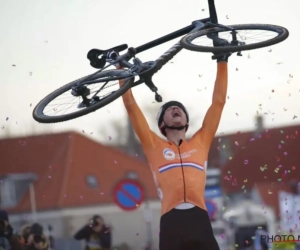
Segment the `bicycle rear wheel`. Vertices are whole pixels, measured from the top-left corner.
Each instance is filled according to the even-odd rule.
[[[273,45],[281,42],[288,38],[289,32],[286,28],[278,26],[266,24],[241,24],[239,25],[233,25],[227,26],[232,28],[237,31],[237,40],[240,42],[244,42],[237,45],[229,45],[217,47],[213,47],[213,40],[208,38],[207,35],[214,33],[218,33],[219,37],[226,40],[231,37],[232,37],[229,30],[225,28],[216,27],[198,31],[194,33],[189,34],[183,37],[180,42],[182,47],[188,50],[200,52],[222,53],[225,52],[235,52],[247,50],[251,50],[265,47]],[[209,41],[204,45],[195,44],[201,39],[202,41],[204,37]],[[269,37],[259,40],[262,36],[262,32],[269,32]],[[256,36],[251,38],[247,33],[255,33],[256,31]]]
[[[134,80],[134,76],[126,70],[120,69],[108,70],[86,76],[67,84],[51,93],[38,103],[33,111],[33,118],[40,123],[55,123],[70,120],[85,115],[103,107],[120,97],[123,94],[130,88]],[[72,94],[72,89],[79,84],[80,82],[83,87],[80,94],[84,93],[83,95],[75,94],[77,95]],[[113,86],[117,87],[115,91],[110,90],[107,94],[107,89]],[[120,88],[119,83],[121,79],[125,80],[123,85]],[[99,84],[103,86],[95,88],[94,84]],[[64,103],[59,104],[55,103],[60,100]],[[106,92],[102,97],[97,94],[102,94]],[[108,83],[115,83],[109,86]],[[49,110],[51,114],[46,114]],[[67,102],[69,98],[71,102]],[[72,107],[74,111],[70,111]]]

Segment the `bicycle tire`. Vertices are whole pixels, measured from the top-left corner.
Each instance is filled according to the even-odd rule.
[[[71,82],[63,86],[49,94],[36,105],[33,111],[33,117],[37,122],[44,123],[55,123],[62,122],[77,118],[86,115],[99,109],[114,101],[126,92],[131,86],[134,80],[134,76],[125,70],[119,69],[113,70],[108,70],[100,72],[96,74],[92,77],[87,80],[93,80],[101,78],[99,77],[105,77],[119,74],[117,78],[105,81],[109,81],[122,79],[126,79],[124,83],[118,90],[114,92],[102,99],[98,102],[90,106],[69,114],[57,116],[46,116],[43,112],[46,106],[57,97],[70,90],[74,85],[80,81],[84,83],[84,79],[86,79],[94,74],[91,74]],[[123,78],[122,73],[124,76]]]
[[[261,42],[236,46],[213,47],[205,46],[195,45],[191,43],[196,38],[207,35],[209,33],[228,31],[227,29],[218,27],[201,30],[187,35],[183,37],[180,41],[182,47],[188,50],[200,52],[222,53],[225,52],[236,52],[261,48],[273,45],[281,42],[288,38],[290,32],[286,28],[279,26],[267,24],[240,24],[236,25],[231,25],[227,26],[237,30],[260,30],[277,32],[278,36]]]

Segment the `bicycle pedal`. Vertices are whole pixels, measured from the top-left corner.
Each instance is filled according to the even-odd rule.
[[[162,100],[162,96],[160,96],[156,91],[155,96],[155,100],[158,102],[162,102],[163,98]]]

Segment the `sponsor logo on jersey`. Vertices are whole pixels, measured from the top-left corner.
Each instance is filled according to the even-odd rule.
[[[166,148],[163,150],[163,155],[166,160],[174,160],[176,155],[175,154],[175,153],[172,149]]]

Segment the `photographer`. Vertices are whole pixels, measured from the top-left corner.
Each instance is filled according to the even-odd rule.
[[[40,224],[36,223],[35,223],[31,225],[31,226],[28,233],[29,234],[26,240],[25,241],[25,245],[23,246],[23,250],[48,250],[49,246],[49,243],[47,238],[43,233],[43,228]]]
[[[86,245],[85,250],[109,250],[111,247],[111,233],[108,227],[104,224],[104,220],[100,216],[96,215],[91,218],[91,219],[87,225],[86,225],[77,232],[73,237],[77,240],[84,240],[86,241]]]
[[[6,211],[2,210],[0,210],[0,250],[20,250],[22,249],[22,245],[19,241],[19,240],[18,236],[13,233],[13,229],[9,223],[8,215]]]

